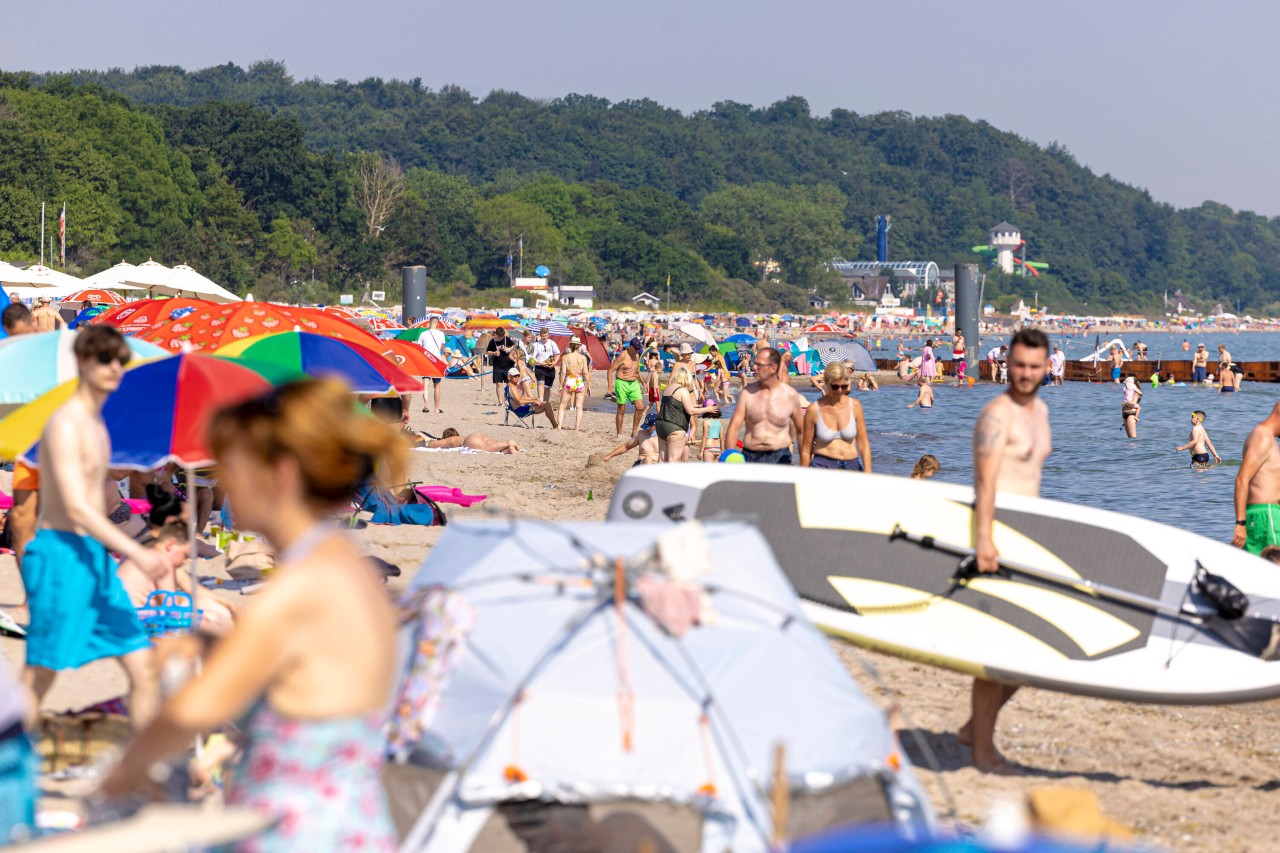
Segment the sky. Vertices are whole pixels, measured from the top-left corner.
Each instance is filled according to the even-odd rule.
[[[431,89],[454,83],[479,96],[500,88],[544,99],[577,92],[618,100],[645,98],[689,112],[729,99],[762,107],[790,95],[804,96],[818,116],[840,107],[864,114],[897,109],[920,115],[965,114],[1043,145],[1057,140],[1094,171],[1149,190],[1155,199],[1186,208],[1210,200],[1269,216],[1280,215],[1280,116],[1274,94],[1280,63],[1273,35],[1280,30],[1280,4],[1270,0],[1130,0],[1012,3],[905,0],[536,0],[313,0],[305,5],[257,0],[132,0],[124,5],[87,0],[8,4],[0,36],[0,69],[37,71],[124,68],[163,63],[193,69],[231,62],[244,66],[261,59],[282,60],[296,79],[420,79]]]

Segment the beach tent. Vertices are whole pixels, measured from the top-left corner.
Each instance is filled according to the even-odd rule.
[[[611,360],[600,338],[596,335],[577,327],[571,327],[572,335],[551,335],[551,339],[554,340],[562,353],[566,352],[571,338],[576,338],[582,342],[582,348],[586,350],[586,354],[590,360],[593,370],[607,371]]]
[[[890,822],[920,838],[932,832],[933,813],[881,711],[861,693],[823,636],[800,611],[794,592],[757,529],[741,523],[683,524],[554,523],[520,520],[449,525],[409,588],[423,617],[400,638],[409,659],[393,707],[389,747],[400,762],[388,766],[386,787],[405,853],[424,851],[507,850],[494,839],[513,830],[509,809],[622,808],[669,837],[679,828],[694,833],[675,849],[768,851],[773,819],[769,803],[777,745],[785,746],[783,770],[790,794],[789,834],[798,837],[839,822]],[[685,601],[679,620],[653,602]]]
[[[851,361],[856,371],[874,371],[878,369],[876,362],[866,347],[857,341],[838,340],[814,342],[814,349],[821,358],[823,365],[836,361]]]

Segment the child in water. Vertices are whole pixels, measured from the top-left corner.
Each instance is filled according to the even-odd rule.
[[[940,464],[936,457],[931,454],[925,454],[915,463],[911,475],[911,479],[927,479],[931,478],[940,471]]]
[[[700,460],[706,462],[717,462],[721,452],[721,439],[722,427],[721,412],[717,409],[701,415],[704,437]],[[704,406],[710,406],[714,404],[714,400],[707,398],[704,402]]]
[[[1174,452],[1179,452],[1191,450],[1191,468],[1206,468],[1210,466],[1210,452],[1215,464],[1220,464],[1222,460],[1217,453],[1203,426],[1206,416],[1205,412],[1197,410],[1192,413],[1191,418],[1192,429],[1187,443],[1176,448]]]

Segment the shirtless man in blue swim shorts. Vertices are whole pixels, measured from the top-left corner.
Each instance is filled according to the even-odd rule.
[[[110,326],[92,326],[77,334],[74,346],[81,381],[77,391],[49,420],[41,439],[38,462],[41,473],[38,531],[25,552],[21,572],[28,595],[30,614],[23,679],[40,701],[54,683],[57,671],[76,668],[102,658],[119,658],[128,676],[131,722],[136,728],[146,724],[158,709],[157,678],[149,641],[125,589],[116,574],[117,564],[108,551],[120,553],[147,571],[157,574],[164,570],[162,554],[141,546],[112,523],[104,511],[111,443],[100,413],[109,395],[118,388],[130,353],[120,333]]]

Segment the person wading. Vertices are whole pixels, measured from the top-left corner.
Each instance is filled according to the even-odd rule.
[[[1027,328],[1013,335],[1007,358],[1009,373],[1008,390],[987,404],[979,416],[973,434],[975,555],[978,572],[996,573],[999,555],[993,538],[996,491],[1029,496],[1039,496],[1043,464],[1053,448],[1047,405],[1036,396],[1048,369],[1049,343],[1043,331]],[[1005,760],[994,745],[994,729],[999,712],[1017,690],[1015,686],[974,678],[970,718],[957,734],[961,743],[972,746],[974,767],[987,773],[1016,774],[1020,770]]]

